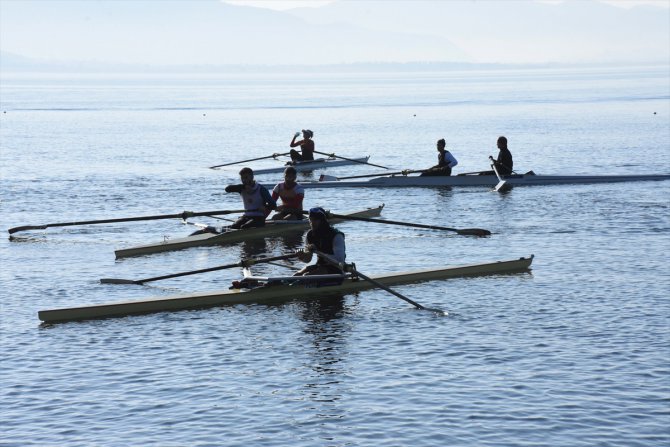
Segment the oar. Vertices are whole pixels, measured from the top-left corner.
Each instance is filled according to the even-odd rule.
[[[489,230],[476,228],[460,229],[438,226],[396,221],[355,216],[334,214],[329,212],[328,215],[335,218],[351,220],[356,220],[377,223],[405,226],[418,228],[442,230],[455,232],[460,235],[471,236],[488,236],[492,234]]]
[[[495,161],[492,156],[489,156],[489,160],[490,159],[492,163],[491,164],[492,168],[496,175],[499,181],[499,183],[494,187],[493,191],[498,192],[503,192],[509,189],[510,187],[511,186],[507,184],[505,180],[503,180],[497,169]]]
[[[336,181],[348,179],[364,178],[377,177],[398,175],[402,175],[406,176],[413,173],[421,173],[429,171],[427,170],[411,170],[407,169],[402,171],[392,172],[388,172],[375,174],[359,175],[354,176],[338,177],[326,175],[321,175],[318,181]]]
[[[237,267],[248,267],[254,264],[282,260],[297,256],[299,253],[293,253],[291,254],[266,258],[253,259],[255,258],[246,259],[236,263],[213,267],[191,271],[183,272],[155,277],[136,280],[119,279],[111,278],[103,278],[99,280],[103,284],[136,284],[140,285],[146,282],[156,281],[166,279],[196,274],[204,273]]]
[[[333,153],[328,153],[320,152],[315,150],[314,152],[318,154],[325,155],[331,157],[338,158],[352,162],[369,165],[382,168],[385,169],[389,169],[389,168],[379,165],[374,164],[367,162],[357,160],[344,157],[336,155]]]
[[[29,225],[16,227],[8,229],[9,235],[20,231],[44,229],[51,227],[56,227],[99,224],[125,222],[135,221],[152,220],[179,218],[184,220],[190,217],[228,214],[241,213],[246,210],[219,210],[217,211],[210,211],[200,212],[184,211],[178,214],[173,214],[146,216],[123,218],[119,218],[99,220],[79,221],[56,223],[52,223],[41,225]]]
[[[280,156],[289,155],[290,151],[285,153],[275,153],[271,155],[268,156],[251,159],[234,162],[218,165],[208,167],[211,169],[215,169],[221,167],[233,165],[238,164],[255,161],[271,158],[276,158]]]
[[[488,171],[472,171],[474,172],[470,172],[460,173],[456,175],[458,176],[474,175],[478,175],[486,173]]]
[[[428,308],[395,291],[383,284],[365,275],[356,269],[355,264],[352,263],[345,266],[346,270],[363,279],[371,283],[377,287],[388,292],[422,310],[427,310],[444,315],[448,315],[448,312],[438,309],[434,309]],[[341,269],[341,263],[338,262],[330,257],[329,255],[319,251],[315,251],[315,253],[330,263]]]

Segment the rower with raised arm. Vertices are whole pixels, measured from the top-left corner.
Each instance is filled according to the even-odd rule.
[[[256,182],[251,168],[245,166],[239,173],[241,180],[241,184],[235,185],[228,185],[225,189],[226,192],[238,192],[242,198],[245,210],[244,214],[231,225],[231,228],[237,229],[241,229],[264,226],[266,218],[272,210],[276,208],[276,202],[272,198],[267,188]]]
[[[436,144],[438,152],[438,164],[430,168],[421,174],[421,176],[450,176],[452,168],[459,164],[450,151],[446,150],[446,143],[444,139],[439,139]]]
[[[328,221],[327,213],[324,209],[320,207],[309,209],[309,222],[311,227],[306,236],[306,246],[302,253],[297,256],[302,262],[311,262],[314,252],[317,251],[330,258],[325,260],[322,256],[317,254],[318,258],[315,264],[308,265],[296,273],[295,276],[335,274],[342,274],[346,257],[345,237],[342,232],[332,227]],[[335,265],[340,264],[341,268]]]
[[[300,184],[296,182],[297,172],[294,167],[290,166],[284,170],[284,182],[278,183],[274,188],[272,192],[272,199],[276,201],[279,198],[281,198],[281,205],[277,207],[276,212],[272,217],[272,220],[299,220],[303,219],[303,210],[304,188]]]
[[[290,144],[290,148],[301,147],[301,153],[294,149],[291,149],[290,154],[293,163],[300,161],[310,161],[314,160],[315,142],[312,140],[313,134],[312,130],[306,129],[302,130],[303,139],[298,141],[295,140],[300,134],[300,132],[296,132]]]

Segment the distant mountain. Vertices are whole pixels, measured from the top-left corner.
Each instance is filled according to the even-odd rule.
[[[467,56],[444,36],[424,36],[402,31],[378,31],[347,24],[313,24],[291,14],[264,9],[229,5],[216,0],[182,1],[68,1],[60,0],[38,1],[4,1],[0,18],[0,47],[3,51],[43,60],[79,60],[91,62],[173,65],[268,64],[323,64],[386,61],[425,61],[466,60]]]
[[[523,63],[562,62],[576,63],[591,62],[670,62],[670,8],[642,5],[626,9],[592,0],[575,0],[552,4],[526,0],[390,1],[384,2],[382,8],[377,0],[359,0],[355,1],[336,1],[320,8],[297,8],[287,12],[313,24],[331,25],[335,23],[352,25],[381,32],[401,29],[405,32],[430,36],[443,36],[451,40],[470,56],[470,60],[481,62]]]
[[[489,1],[485,0],[406,0],[382,1],[372,0],[340,1],[318,8],[301,8],[285,11],[230,5],[217,0],[145,0],[129,1],[107,0],[0,0],[0,69],[4,71],[48,67],[59,69],[160,69],[229,67],[240,64],[248,66],[297,66],[331,64],[459,62],[498,63],[670,62],[670,9],[642,7],[625,10],[589,0],[571,1],[556,5],[522,0]]]

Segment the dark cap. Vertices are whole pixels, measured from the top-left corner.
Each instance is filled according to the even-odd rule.
[[[321,207],[314,207],[309,210],[309,218],[314,218],[319,219],[325,221],[327,221],[327,214],[325,210]]]

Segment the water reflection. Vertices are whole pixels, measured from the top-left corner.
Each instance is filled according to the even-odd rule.
[[[268,251],[267,244],[265,238],[260,238],[258,239],[252,239],[244,241],[240,244],[240,259],[246,259],[259,256],[264,254]]]
[[[440,198],[447,198],[451,199],[453,196],[453,187],[449,186],[444,186],[436,188],[437,193]]]
[[[349,329],[346,309],[344,295],[337,295],[323,296],[318,299],[301,302],[300,316],[305,322],[304,332],[311,337],[311,348],[306,354],[306,369],[310,369],[314,372],[304,383],[302,392],[306,401],[312,402],[311,408],[311,418],[317,423],[325,423],[334,419],[343,419],[346,415],[346,411],[339,403],[347,392],[343,378],[348,375],[346,364]]]

